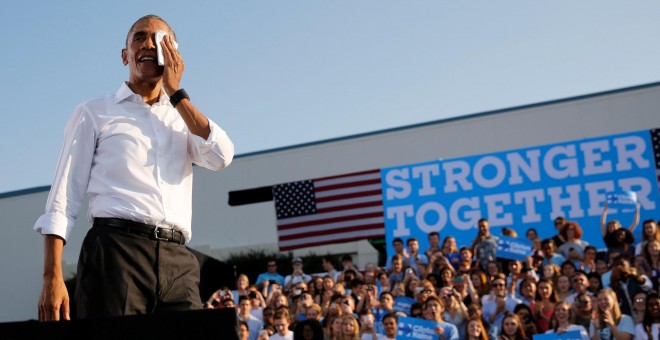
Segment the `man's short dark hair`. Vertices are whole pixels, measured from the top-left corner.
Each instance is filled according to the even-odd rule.
[[[483,222],[488,222],[488,219],[487,218],[483,218],[483,217],[479,219],[477,224],[479,224]]]
[[[324,260],[329,263],[333,265],[334,267],[334,256],[328,254],[323,257],[323,261]]]
[[[343,255],[341,259],[342,263],[344,261],[348,261],[352,262],[352,256],[347,254],[345,255]]]
[[[402,239],[397,237],[398,238],[393,239],[392,243],[394,243],[392,244],[399,242],[397,243],[402,243],[403,245],[403,241]]]
[[[438,232],[436,231],[434,231],[430,233],[429,232],[428,237],[434,236],[438,236],[438,237],[440,236]]]
[[[238,301],[239,305],[242,301],[247,300],[249,302],[251,302],[249,297],[246,295],[241,295],[240,297],[239,295]]]
[[[176,40],[176,34],[170,25],[161,17],[157,15],[153,14],[148,14],[144,16],[135,21],[130,28],[127,34],[126,41],[126,47],[128,47],[128,41],[134,29],[138,22],[149,19],[155,19],[160,21],[164,23],[168,28]]]
[[[408,245],[412,242],[415,241],[413,242],[418,242],[417,238],[412,237],[408,239],[407,240],[406,244]]]
[[[382,318],[382,322],[383,322],[388,318],[392,318],[394,319],[396,324],[398,324],[398,317],[397,313],[393,312],[391,313],[385,314]]]

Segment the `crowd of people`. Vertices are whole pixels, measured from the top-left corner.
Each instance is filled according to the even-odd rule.
[[[500,258],[496,253],[498,236],[493,235],[487,219],[478,220],[478,234],[471,244],[458,246],[453,236],[443,237],[435,232],[428,235],[429,248],[421,251],[418,239],[394,239],[392,243],[395,252],[382,268],[369,263],[361,270],[355,267],[349,255],[341,258],[342,270],[336,270],[333,256],[323,258],[324,273],[315,275],[305,274],[301,258],[293,258],[293,272],[283,277],[277,271],[277,261],[270,260],[266,271],[251,285],[247,276],[238,275],[235,291],[224,288],[214,293],[206,304],[207,308],[237,307],[241,339],[356,339],[375,340],[396,338],[398,321],[402,317],[419,318],[436,322],[434,331],[439,339],[531,339],[535,334],[572,332],[583,339],[660,339],[660,232],[656,220],[643,221],[642,239],[636,243],[632,233],[639,223],[639,205],[632,225],[625,227],[615,220],[607,220],[608,209],[606,204],[601,219],[602,236],[608,248],[600,251],[582,239],[583,231],[579,224],[561,217],[555,218],[556,235],[542,240],[534,229],[527,230],[525,236],[533,245],[532,254],[523,261]],[[509,228],[500,228],[502,236],[517,237],[516,232]],[[404,300],[411,302],[403,308],[398,302]]]

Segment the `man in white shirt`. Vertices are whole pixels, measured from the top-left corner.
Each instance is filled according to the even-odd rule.
[[[290,315],[287,309],[282,309],[275,312],[273,319],[273,325],[277,332],[277,333],[271,335],[269,339],[274,340],[293,340],[294,334],[289,328],[290,322]]]
[[[87,193],[89,200],[88,218],[93,225],[83,243],[78,264],[76,297],[78,318],[101,317],[150,313],[157,311],[198,309],[202,307],[198,290],[199,264],[183,244],[191,239],[192,189],[192,163],[216,171],[227,166],[233,160],[234,146],[224,131],[196,108],[180,84],[185,65],[176,46],[174,31],[161,17],[149,14],[137,20],[129,30],[121,55],[123,64],[129,67],[129,78],[115,94],[84,102],[77,108],[66,127],[64,144],[44,213],[35,223],[34,230],[44,235],[44,281],[39,303],[39,320],[69,319],[69,298],[62,275],[62,251]],[[158,50],[162,50],[163,58],[159,58]]]
[[[284,280],[284,285],[287,290],[291,290],[293,286],[294,286],[302,282],[307,283],[311,280],[311,276],[303,272],[303,263],[301,258],[297,257],[292,260],[293,271],[292,274],[286,276]],[[299,293],[294,295],[299,295]]]
[[[249,330],[249,340],[256,340],[263,325],[262,321],[255,317],[251,313],[251,302],[249,297],[245,296],[241,296],[239,299],[238,310],[237,317],[239,321],[243,321],[247,323]]]
[[[499,335],[499,328],[501,327],[502,321],[507,311],[513,312],[516,305],[522,303],[522,301],[510,295],[506,294],[506,276],[500,272],[495,277],[492,283],[492,291],[495,297],[496,298],[483,304],[483,317],[490,323],[491,327],[497,328],[497,332]]]

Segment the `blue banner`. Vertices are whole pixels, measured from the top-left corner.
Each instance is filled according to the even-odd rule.
[[[506,259],[524,261],[526,257],[532,255],[532,249],[533,243],[523,238],[515,238],[504,236],[498,236],[497,247],[496,254],[498,258],[502,258]]]
[[[571,331],[560,334],[555,333],[545,334],[534,334],[533,336],[533,340],[582,340],[583,338],[580,332],[581,331]]]
[[[407,317],[398,317],[397,334],[396,339],[422,339],[426,340],[437,339],[438,337],[435,331],[435,327],[439,324],[435,322],[417,318]]]
[[[579,224],[584,230],[583,240],[599,249],[605,248],[600,228],[600,219],[607,193],[633,192],[641,210],[641,221],[660,216],[657,172],[650,130],[628,133],[466,157],[385,168],[381,172],[385,224],[388,256],[393,255],[392,240],[396,237],[405,241],[412,237],[418,238],[422,253],[428,246],[427,236],[432,231],[440,232],[442,238],[448,235],[455,236],[459,247],[471,244],[477,235],[477,222],[481,217],[489,219],[492,235],[500,236],[502,227],[513,228],[522,239],[528,228],[535,228],[541,238],[548,238],[556,233],[553,221],[555,217],[562,216]],[[634,213],[610,205],[608,219],[618,219],[624,226],[631,225]],[[635,228],[636,240],[640,240],[642,228]]]
[[[401,312],[407,315],[411,314],[410,313],[410,308],[416,301],[415,299],[407,297],[396,297],[394,300],[394,304],[393,309],[397,312]]]

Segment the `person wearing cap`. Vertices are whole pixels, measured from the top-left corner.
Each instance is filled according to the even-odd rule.
[[[292,262],[293,266],[293,270],[292,274],[286,276],[284,280],[284,285],[287,290],[291,289],[292,286],[302,282],[308,283],[312,279],[310,275],[305,274],[303,271],[303,263],[301,257],[295,257]]]

